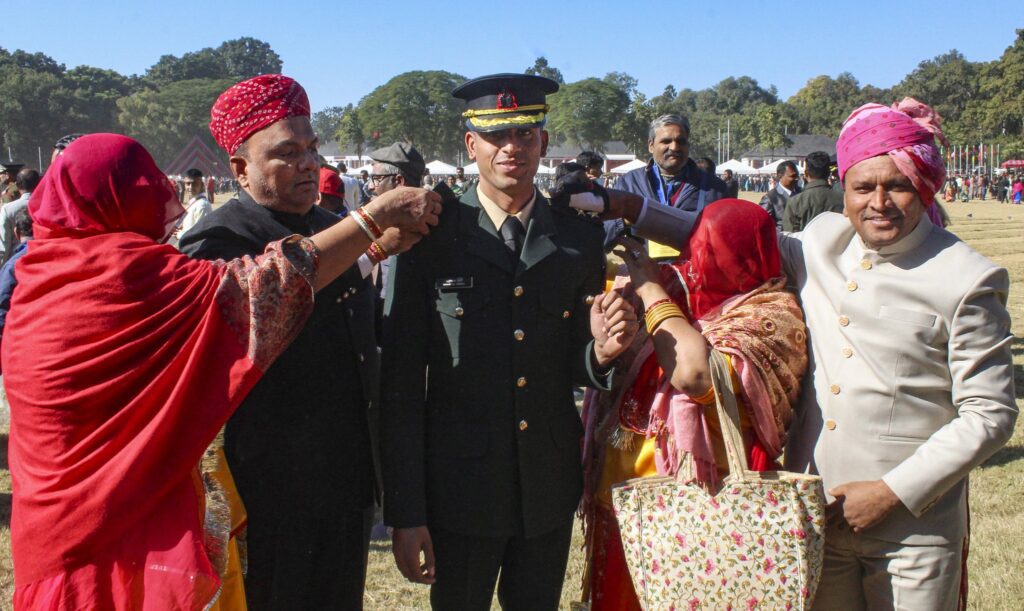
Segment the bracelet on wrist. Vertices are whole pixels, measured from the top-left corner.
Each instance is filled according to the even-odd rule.
[[[371,244],[366,253],[373,264],[378,264],[386,260],[389,256],[389,255],[382,245],[374,240]]]
[[[653,335],[654,333],[663,322],[671,318],[681,318],[686,319],[679,306],[670,300],[654,303],[647,311],[644,318],[646,327],[649,335]]]
[[[383,235],[383,231],[373,218],[371,214],[363,207],[355,209],[356,215],[363,220],[370,231],[374,236],[374,240],[378,239]]]
[[[371,229],[365,221],[359,214],[356,213],[349,216],[354,220],[371,242],[371,243],[375,241],[379,236],[375,236]]]

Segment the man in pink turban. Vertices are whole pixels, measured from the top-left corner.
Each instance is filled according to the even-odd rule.
[[[933,221],[934,197],[946,175],[934,138],[942,139],[938,116],[926,105],[909,98],[891,108],[871,103],[855,110],[845,122],[836,148],[844,192],[844,214],[824,212],[798,233],[778,236],[785,273],[801,295],[813,360],[790,432],[785,456],[788,469],[820,473],[831,500],[822,580],[814,609],[913,609],[950,610],[966,600],[967,474],[1001,448],[1012,435],[1018,411],[1015,402],[1009,316],[1006,307],[1009,280],[1007,273]],[[673,246],[683,245],[696,215],[612,191],[610,209],[633,224],[634,234]]]

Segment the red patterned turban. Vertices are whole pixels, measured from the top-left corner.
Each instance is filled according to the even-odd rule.
[[[283,75],[271,74],[258,76],[236,84],[221,94],[211,109],[210,131],[217,143],[231,155],[253,134],[278,121],[293,116],[310,116],[310,104],[305,90],[295,80]]]

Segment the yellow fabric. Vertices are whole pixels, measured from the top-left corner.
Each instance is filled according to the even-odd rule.
[[[628,450],[621,449],[610,443],[606,445],[600,480],[597,491],[597,501],[605,507],[611,507],[611,486],[633,478],[657,476],[655,461],[656,443],[653,438],[643,438],[643,442]],[[713,440],[722,440],[721,428],[714,405],[715,397],[714,388],[710,387],[701,397],[692,397],[695,402],[708,407],[704,413]],[[741,429],[744,439],[749,439],[752,431],[747,408],[741,396],[737,396]],[[714,443],[715,462],[720,472],[728,470],[728,461],[723,443]],[[734,388],[740,389],[739,380],[733,368],[730,355],[724,355],[727,361]]]
[[[222,449],[217,449],[218,457],[213,476],[223,489],[230,509],[232,535],[228,544],[228,561],[225,573],[222,577],[221,593],[217,601],[210,607],[211,611],[243,611],[247,610],[239,545],[235,535],[245,528],[247,516],[242,499],[238,492]]]

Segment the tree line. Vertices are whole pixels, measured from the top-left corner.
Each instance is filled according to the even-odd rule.
[[[888,103],[909,95],[932,105],[944,118],[944,129],[951,142],[999,144],[1004,157],[1024,157],[1024,29],[1019,29],[1013,42],[996,61],[970,62],[956,49],[923,62],[891,89],[862,84],[850,73],[816,76],[790,98],[783,101],[774,86],[764,87],[749,76],[729,77],[701,91],[668,84],[660,94],[649,97],[638,91],[636,79],[623,71],[566,83],[560,71],[541,56],[523,72],[548,76],[563,85],[552,97],[548,125],[552,143],[601,151],[605,142],[621,139],[632,152],[646,156],[647,126],[654,117],[667,113],[687,114],[691,124],[691,155],[714,157],[720,144],[734,158],[750,147],[784,148],[788,134],[808,133],[837,136],[842,121],[852,109],[868,101]],[[142,75],[125,76],[110,70],[85,66],[69,69],[43,54],[0,49],[0,133],[15,159],[34,160],[37,146],[45,152],[58,136],[71,132],[115,131],[135,137],[150,149],[159,163],[167,164],[194,135],[215,147],[206,127],[210,109],[218,94],[233,82],[259,74],[282,71],[282,60],[265,41],[243,38],[179,56],[165,55]],[[428,158],[454,159],[462,147],[462,104],[449,94],[466,77],[447,71],[410,71],[391,78],[355,104],[327,107],[313,115],[313,125],[324,141],[337,141],[342,149],[358,153],[398,140],[412,143]],[[729,126],[730,152],[719,138]]]

